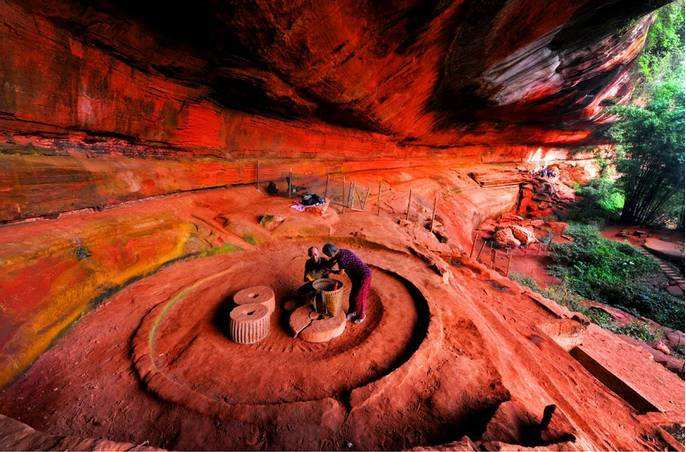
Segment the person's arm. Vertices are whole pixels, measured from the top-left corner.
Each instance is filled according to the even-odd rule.
[[[303,282],[310,282],[309,273],[310,275],[310,264],[311,260],[309,259],[308,259],[305,264],[303,280],[305,281]]]
[[[338,261],[338,256],[333,256],[335,257],[330,258],[327,265],[331,272],[336,274],[340,274],[342,270],[341,271],[340,265]],[[338,265],[338,269],[334,269],[334,265]]]

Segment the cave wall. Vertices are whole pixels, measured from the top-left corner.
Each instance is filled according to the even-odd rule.
[[[203,5],[216,13],[206,27],[217,28],[200,42],[165,40],[165,28],[186,17],[173,6],[166,22],[146,23],[135,5],[94,2],[88,7],[66,0],[50,3],[2,0],[0,31],[0,169],[0,221],[6,222],[183,191],[253,182],[258,158],[266,177],[283,177],[289,170],[321,173],[426,165],[444,158],[447,165],[524,161],[538,151],[563,156],[566,148],[594,141],[594,129],[605,119],[596,110],[604,98],[627,96],[629,64],[641,47],[649,17],[598,31],[586,23],[603,9],[583,2],[489,2],[488,7],[471,2],[436,3],[390,2],[385,5],[355,1],[292,4],[288,2],[231,3],[231,8]],[[186,16],[187,35],[199,30],[193,14]],[[562,39],[576,23],[582,39]],[[216,36],[220,27],[232,26],[232,36]]]

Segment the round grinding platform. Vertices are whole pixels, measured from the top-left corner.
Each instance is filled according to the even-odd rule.
[[[172,400],[179,399],[179,383],[199,397],[231,404],[262,404],[313,400],[334,396],[379,379],[402,363],[425,333],[425,324],[419,320],[419,311],[426,311],[425,301],[416,299],[403,282],[390,274],[376,268],[368,305],[367,320],[361,325],[346,324],[344,310],[333,317],[315,315],[309,305],[297,308],[292,315],[284,307],[293,297],[300,284],[306,247],[284,247],[268,253],[254,253],[222,272],[209,275],[180,291],[167,302],[159,305],[146,316],[135,338],[135,354],[155,357],[154,361],[147,360],[136,361],[136,365],[145,376],[153,372],[155,391],[159,396]],[[269,334],[259,341],[265,330],[258,328],[224,331],[227,305],[225,299],[233,294],[231,299],[237,302],[247,300],[276,301]],[[244,343],[254,343],[249,348],[227,339],[227,333]],[[348,298],[350,283],[345,281],[344,300]],[[245,315],[254,304],[244,304],[234,309],[246,309]],[[186,404],[195,397],[188,394],[182,403]],[[300,331],[298,338],[294,338],[294,331]]]
[[[273,290],[267,286],[255,286],[243,289],[239,291],[234,295],[233,300],[236,305],[253,304],[261,304],[265,306],[270,314],[275,311],[275,295]]]

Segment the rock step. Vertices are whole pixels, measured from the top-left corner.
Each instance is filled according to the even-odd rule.
[[[683,289],[685,281],[678,269],[671,264],[661,259],[643,248],[636,248],[641,254],[654,260],[659,266],[661,270],[667,277],[670,281],[671,285],[676,285]]]

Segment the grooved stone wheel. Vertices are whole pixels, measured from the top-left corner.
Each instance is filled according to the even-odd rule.
[[[298,334],[298,337],[305,341],[317,343],[327,342],[339,336],[345,331],[346,323],[345,312],[341,311],[335,316],[331,317],[318,315],[311,306],[307,305],[296,309],[291,315],[289,319],[289,324],[294,333]]]
[[[260,304],[245,304],[238,306],[231,311],[229,317],[229,330],[231,339],[240,344],[253,344],[259,342],[268,335],[270,326],[270,313],[264,305]]]
[[[275,295],[273,290],[267,286],[253,286],[240,290],[234,295],[233,300],[236,305],[254,304],[255,303],[264,305],[270,314],[275,310]]]
[[[299,337],[308,342],[314,342],[316,343],[327,342],[341,335],[345,331],[346,325],[346,315],[344,311],[340,310],[336,316],[330,317],[326,317],[317,320],[313,320],[311,324],[301,332]]]

